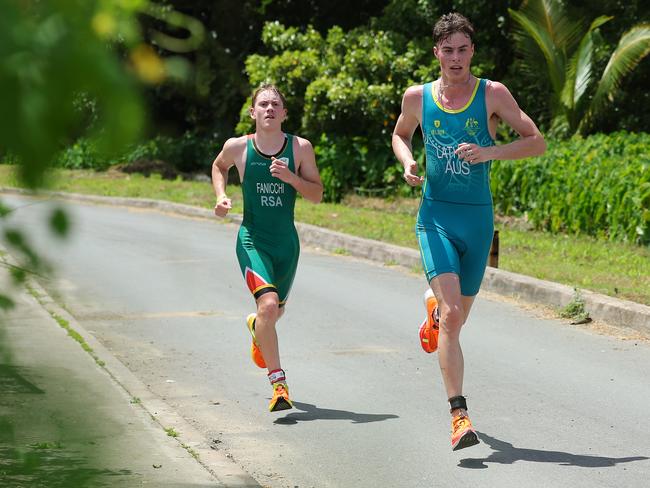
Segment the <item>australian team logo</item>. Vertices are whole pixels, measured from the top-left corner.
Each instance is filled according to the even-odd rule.
[[[464,128],[465,132],[470,136],[474,136],[478,133],[479,129],[479,123],[475,118],[471,117],[470,117],[466,119],[466,122]]]
[[[445,134],[445,130],[441,128],[441,121],[437,119],[436,118],[433,122],[434,128],[430,130],[432,136],[440,136]]]

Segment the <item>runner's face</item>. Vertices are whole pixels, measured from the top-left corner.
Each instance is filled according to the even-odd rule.
[[[278,93],[272,90],[264,90],[258,94],[254,106],[250,108],[250,116],[255,120],[257,128],[279,128],[286,117],[287,112]]]
[[[469,75],[471,62],[474,52],[474,47],[469,37],[460,32],[456,32],[446,39],[439,42],[434,48],[434,54],[440,63],[442,73],[444,77],[452,81],[465,81]]]

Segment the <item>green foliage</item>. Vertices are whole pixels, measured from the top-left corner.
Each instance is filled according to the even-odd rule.
[[[8,152],[4,152],[0,151],[0,164],[5,164],[16,165],[20,163],[19,159],[13,154]]]
[[[115,156],[136,140],[144,123],[144,112],[138,87],[141,82],[156,84],[168,79],[177,79],[183,74],[182,61],[171,55],[163,59],[142,38],[137,16],[155,18],[158,26],[148,32],[159,46],[174,52],[192,50],[202,38],[203,27],[197,21],[166,6],[147,0],[112,2],[101,0],[71,1],[66,0],[0,2],[0,106],[3,112],[0,122],[0,160],[18,164],[20,184],[32,190],[44,185],[48,168],[56,164],[70,168],[104,168],[111,156]],[[23,283],[28,273],[46,273],[49,269],[21,228],[7,223],[9,212],[1,212],[0,240],[12,253],[18,264],[10,267],[14,282]],[[49,227],[56,236],[63,237],[70,226],[62,210],[56,210],[50,218]],[[178,38],[159,32],[161,26],[171,26],[182,34]],[[61,151],[71,141],[78,141]]]
[[[0,2],[0,103],[3,113],[0,123],[0,144],[5,160],[18,163],[22,183],[29,188],[36,188],[44,184],[45,170],[55,162],[62,144],[80,132],[85,132],[98,150],[109,152],[132,140],[139,130],[143,117],[133,78],[126,74],[116,55],[107,48],[106,42],[111,36],[102,29],[101,14],[105,14],[104,20],[112,20],[114,28],[132,26],[135,20],[128,10],[115,8],[109,13],[104,11],[99,1],[80,2],[48,1]],[[38,255],[28,236],[18,227],[2,221],[1,238],[18,263],[10,268],[14,282],[23,283],[28,273],[48,272],[48,266]],[[70,152],[58,156],[69,162],[81,160],[88,147],[72,147]],[[67,228],[60,216],[52,222],[60,236]],[[89,119],[85,99],[90,99],[98,117]],[[127,27],[124,31],[124,40],[132,40]]]
[[[589,314],[585,307],[586,304],[579,290],[576,288],[574,291],[574,296],[573,300],[560,310],[560,317],[570,319],[575,323],[582,323],[590,321]]]
[[[402,184],[395,171],[396,164],[390,146],[392,128],[400,111],[401,97],[406,86],[432,79],[436,64],[430,52],[394,33],[361,28],[345,33],[338,27],[331,28],[325,39],[310,26],[302,31],[273,22],[265,25],[263,39],[271,55],[250,55],[246,65],[252,87],[266,81],[275,82],[286,95],[289,118],[285,125],[286,131],[295,132],[313,141],[325,187],[325,195],[328,200],[338,200],[346,193],[357,188],[396,188]],[[254,130],[248,112],[250,99],[242,108],[238,132],[245,133]]]
[[[73,106],[78,93],[85,92],[96,100],[101,117],[92,134],[101,149],[106,151],[117,148],[133,138],[142,123],[143,117],[132,77],[125,76],[123,68],[114,54],[106,48],[106,39],[96,31],[101,27],[93,23],[94,16],[101,12],[98,1],[84,2],[28,2],[2,2],[0,9],[0,63],[0,103],[4,113],[0,123],[0,146],[15,154],[21,162],[22,176],[28,186],[35,187],[42,183],[43,170],[52,163],[61,142],[72,132],[77,131],[81,122],[81,113]],[[124,23],[130,17],[124,15]]]
[[[82,2],[58,0],[47,2],[28,0],[20,2],[1,2],[0,7],[0,91],[0,103],[4,115],[0,121],[0,145],[3,153],[12,154],[21,164],[21,176],[28,187],[35,188],[43,183],[44,170],[58,160],[61,145],[82,136],[86,139],[68,155],[63,155],[64,164],[73,167],[84,166],[85,152],[97,153],[107,157],[118,153],[136,138],[143,124],[144,114],[137,87],[139,82],[159,84],[166,79],[177,79],[182,73],[183,61],[172,56],[162,57],[143,41],[137,16],[154,18],[158,24],[147,33],[167,51],[184,52],[194,49],[202,40],[203,28],[199,22],[166,6],[147,0],[116,2],[92,0]],[[181,34],[177,38],[159,31],[161,26],[171,26]]]
[[[10,298],[6,296],[2,295],[0,295],[0,310],[5,311],[12,309],[15,307],[15,302]]]
[[[592,124],[594,119],[604,112],[620,89],[623,81],[650,52],[650,23],[636,24],[622,35],[616,48],[609,59],[604,69],[591,103],[580,127],[582,133]]]
[[[346,30],[367,23],[370,16],[379,14],[388,0],[356,0],[353,4],[346,0],[274,0],[270,1],[240,0],[165,0],[166,3],[185,13],[203,21],[210,30],[197,50],[182,57],[193,66],[190,84],[167,84],[150,88],[146,100],[155,116],[152,120],[156,133],[161,131],[175,136],[189,130],[205,134],[216,134],[222,141],[231,135],[239,117],[239,110],[243,102],[250,94],[246,76],[244,72],[246,58],[251,54],[265,52],[261,37],[263,25],[267,21],[276,20],[287,26],[300,26],[313,25],[321,34],[337,24]],[[154,19],[143,18],[144,32],[152,28],[160,28],[159,22]]]
[[[105,154],[99,151],[95,140],[82,137],[59,153],[55,161],[55,166],[70,169],[85,169],[106,170],[110,163]]]
[[[524,57],[522,67],[530,74],[548,73],[551,97],[550,107],[553,118],[551,128],[553,135],[565,137],[579,132],[584,135],[590,132],[596,119],[611,105],[622,81],[650,51],[650,24],[638,24],[629,29],[620,39],[616,48],[609,58],[599,78],[597,74],[600,58],[607,57],[600,29],[614,17],[604,15],[598,16],[588,24],[581,18],[572,18],[567,13],[567,7],[559,0],[530,0],[519,11],[508,9],[517,26],[515,33],[519,52]]]
[[[496,211],[505,215],[526,215],[536,228],[555,232],[580,233],[633,243],[650,244],[650,135],[645,133],[628,133],[620,132],[609,135],[598,134],[585,138],[575,136],[567,141],[550,141],[547,151],[543,156],[520,161],[498,161],[493,165],[492,186]]]
[[[141,160],[160,160],[170,164],[181,173],[188,173],[198,170],[207,171],[216,155],[217,143],[211,138],[199,136],[196,132],[186,132],[180,137],[176,138],[160,135],[134,146],[124,154],[112,161],[119,163],[129,163]]]
[[[518,9],[524,2],[520,0],[491,1],[482,0],[360,0],[353,2],[338,0],[276,0],[260,2],[249,0],[164,0],[168,4],[203,21],[210,31],[197,51],[182,57],[193,66],[189,84],[178,83],[149,86],[146,101],[152,113],[153,132],[177,136],[187,131],[197,131],[202,134],[215,134],[221,143],[232,134],[243,102],[251,92],[244,70],[247,57],[253,54],[270,54],[262,42],[261,33],[265,21],[276,20],[287,26],[313,26],[324,38],[333,26],[339,26],[346,32],[359,26],[369,26],[375,31],[389,31],[415,43],[430,54],[431,46],[431,27],[440,15],[455,10],[467,15],[476,28],[474,65],[485,65],[487,77],[505,82],[523,109],[542,127],[550,128],[548,76],[540,76],[540,69],[524,73],[520,59],[514,59],[514,46],[511,29],[513,22],[506,9]],[[615,17],[598,29],[605,43],[596,45],[595,73],[601,73],[623,32],[636,23],[650,21],[650,9],[641,0],[601,0],[597,2],[585,0],[564,1],[569,19],[594,18],[603,15]],[[650,92],[646,88],[650,67],[650,59],[646,58],[624,81],[616,98],[616,106],[594,121],[593,132],[609,132],[624,129],[633,131],[641,127],[650,127],[650,112],[641,108],[650,104]],[[156,19],[142,16],[144,31],[162,27]],[[299,112],[292,112],[296,118],[296,126],[287,128],[295,130],[299,125],[302,107]],[[163,50],[157,50],[159,56],[167,56]]]
[[[55,208],[52,212],[50,216],[49,225],[51,230],[54,235],[60,237],[64,237],[68,234],[70,226],[70,222],[65,211],[61,208]]]

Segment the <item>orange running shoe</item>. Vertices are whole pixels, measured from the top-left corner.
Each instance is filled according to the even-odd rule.
[[[278,382],[273,385],[274,390],[272,398],[269,405],[269,411],[272,412],[284,410],[291,409],[293,405],[289,397],[289,390],[287,384],[282,382]]]
[[[251,357],[254,363],[260,368],[266,368],[266,364],[261,351],[256,341],[255,334],[255,324],[256,314],[252,313],[248,315],[246,322],[248,329],[251,334],[252,338],[251,349]]]
[[[468,416],[465,414],[460,414],[452,419],[452,433],[451,438],[452,450],[454,451],[469,447],[478,444],[479,440],[477,435]]]
[[[420,344],[424,351],[428,353],[432,353],[436,351],[438,347],[439,321],[436,317],[437,307],[438,302],[430,288],[424,293],[424,302],[427,313],[427,315],[419,330]]]

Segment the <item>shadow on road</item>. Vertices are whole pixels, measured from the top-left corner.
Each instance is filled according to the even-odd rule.
[[[325,420],[349,420],[353,423],[365,423],[381,421],[389,419],[398,418],[398,416],[393,414],[364,414],[341,410],[329,409],[316,407],[315,405],[293,401],[294,407],[302,411],[301,413],[292,412],[285,416],[274,421],[275,424],[286,425],[293,425],[302,421]]]
[[[91,488],[116,486],[120,484],[120,477],[131,479],[129,470],[114,471],[89,467],[84,456],[71,452],[62,446],[49,446],[45,448],[40,446],[8,447],[0,443],[0,476],[3,488],[22,488],[28,486],[34,488]]]
[[[33,370],[4,363],[0,367],[0,487],[5,488],[22,488],[28,486],[32,488],[87,488],[119,486],[123,477],[131,478],[132,473],[128,470],[99,469],[89,465],[89,455],[69,446],[67,442],[38,440],[33,431],[25,432],[25,424],[41,426],[36,431],[46,439],[53,437],[57,440],[61,435],[59,428],[70,432],[73,427],[56,424],[60,420],[55,413],[42,410],[43,404],[36,404],[31,395],[45,396],[47,393],[26,378],[40,375]],[[0,357],[9,360],[10,356],[6,350],[0,350]],[[4,332],[0,329],[0,344]],[[89,444],[86,448],[90,450],[93,446]]]
[[[591,468],[613,467],[617,464],[650,459],[644,456],[617,458],[599,456],[574,454],[565,452],[518,448],[509,443],[494,438],[484,433],[479,433],[479,438],[495,451],[485,458],[466,458],[461,460],[457,466],[470,469],[488,469],[487,463],[512,464],[517,461],[554,463],[564,466],[573,466]]]

